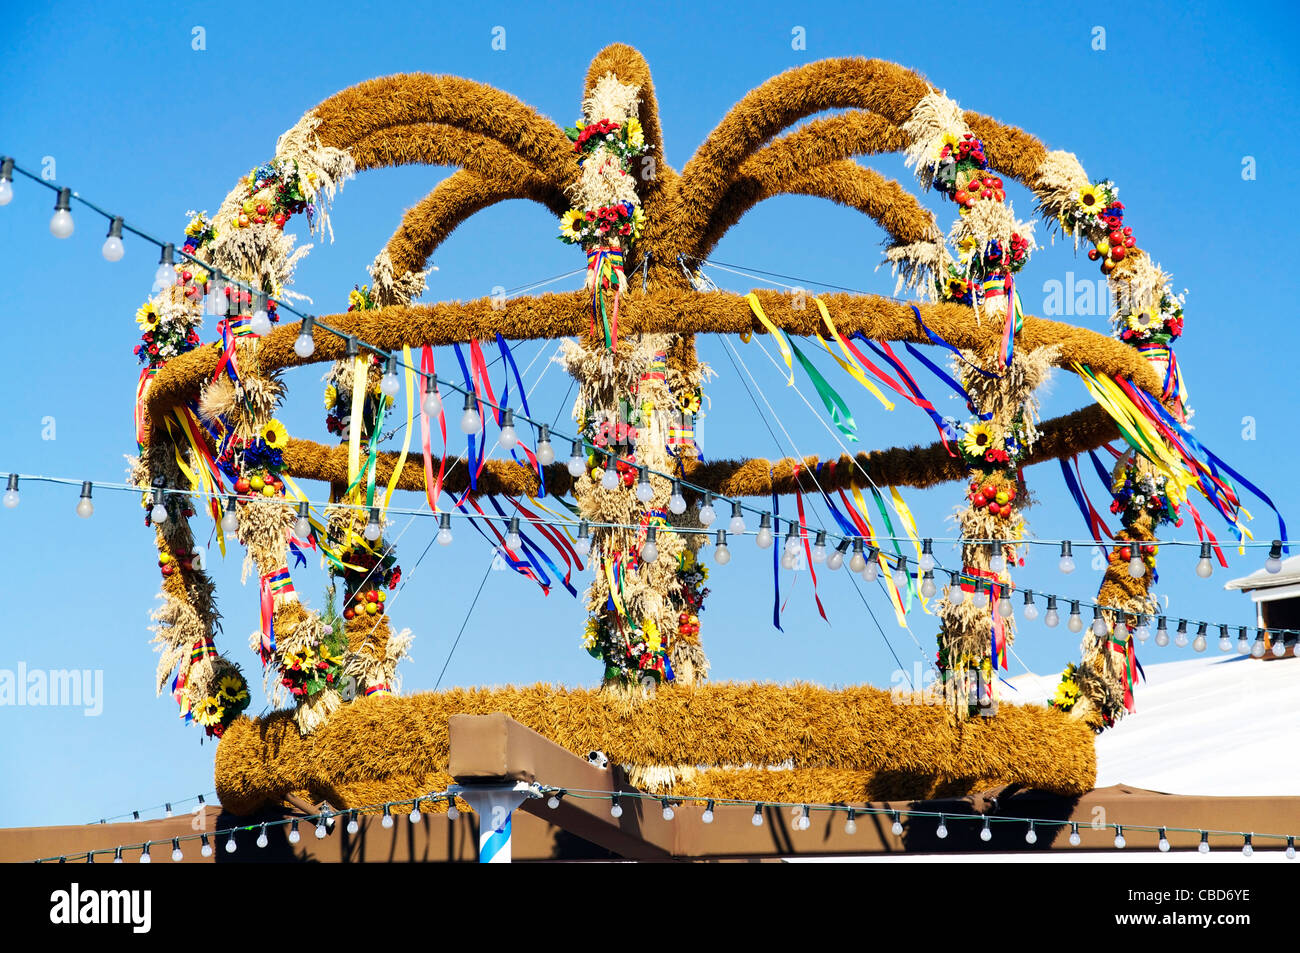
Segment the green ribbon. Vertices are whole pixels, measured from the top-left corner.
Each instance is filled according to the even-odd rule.
[[[794,343],[790,341],[792,351],[811,381],[818,394],[829,413],[837,429],[849,440],[857,442],[856,424],[845,401]]]
[[[894,528],[880,491],[873,485],[870,489],[885,526],[887,534],[891,539],[891,543],[896,555],[902,556]],[[913,600],[914,580],[911,572],[906,573],[905,612],[910,612]]]
[[[365,506],[369,507],[373,506],[376,479],[378,446],[387,402],[386,397],[382,395],[378,398],[378,406],[375,422],[369,444],[367,461],[353,482],[347,489],[345,496],[351,494],[360,484],[364,478],[367,485]]]

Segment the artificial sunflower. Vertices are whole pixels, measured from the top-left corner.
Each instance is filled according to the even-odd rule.
[[[957,248],[961,262],[968,261],[978,248],[979,243],[975,237],[971,236],[967,236],[958,243]]]
[[[1077,203],[1084,212],[1091,215],[1096,215],[1106,206],[1106,196],[1099,186],[1091,184],[1079,189],[1076,196]]]
[[[271,419],[262,429],[261,436],[268,449],[283,450],[287,444],[288,438],[287,430],[282,423],[275,419]]]
[[[338,399],[338,391],[334,384],[330,384],[325,388],[324,395],[324,404],[326,409],[330,409],[334,407]]]
[[[225,715],[225,708],[219,697],[209,696],[195,709],[194,714],[195,720],[200,724],[206,727],[212,727],[220,725]]]
[[[188,224],[185,230],[185,234],[190,237],[197,237],[203,233],[208,225],[205,215],[201,214],[196,214]]]
[[[996,434],[992,426],[984,422],[979,422],[969,426],[968,430],[962,441],[962,447],[971,456],[983,457],[985,453],[993,444]]]
[[[1160,318],[1153,308],[1144,308],[1131,313],[1128,317],[1128,326],[1132,329],[1140,331],[1151,331],[1160,323]]]
[[[575,226],[584,220],[584,213],[578,209],[571,209],[561,216],[560,223],[560,227],[561,237],[567,240],[574,241],[580,237],[580,231]]]
[[[137,311],[136,316],[137,325],[146,330],[151,330],[158,326],[160,317],[152,301],[144,303]]]
[[[248,693],[241,679],[233,675],[226,675],[220,681],[217,694],[219,699],[232,704],[242,701],[248,697]]]
[[[636,149],[641,148],[645,143],[643,130],[639,120],[635,117],[631,117],[625,123],[624,128],[628,145]]]
[[[941,155],[945,146],[948,150],[948,154],[955,154],[961,141],[959,136],[950,132],[944,132],[941,141],[939,148]]]
[[[311,666],[313,662],[313,654],[311,648],[306,647],[289,653],[285,657],[286,668],[298,668],[305,669]]]

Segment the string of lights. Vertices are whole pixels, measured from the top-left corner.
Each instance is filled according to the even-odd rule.
[[[834,571],[847,567],[870,583],[878,580],[881,557],[888,563],[896,585],[903,589],[912,573],[920,572],[919,592],[928,599],[939,594],[938,576],[949,578],[947,598],[957,604],[969,598],[977,609],[996,602],[994,609],[1005,619],[1014,616],[1013,594],[1023,598],[1022,615],[1027,622],[1041,617],[1036,598],[1045,598],[1044,624],[1055,628],[1061,620],[1061,605],[1069,605],[1066,628],[1076,634],[1084,629],[1082,610],[1091,610],[1094,633],[1103,638],[1111,629],[1102,613],[1111,613],[1119,626],[1132,620],[1135,639],[1144,643],[1152,636],[1149,614],[1128,612],[1084,598],[1013,586],[940,565],[933,553],[933,543],[950,540],[922,539],[922,555],[914,568],[908,556],[893,554],[868,543],[864,537],[841,537],[833,549],[828,545],[832,537],[825,529],[811,533],[795,519],[790,519],[783,544],[794,561],[809,538],[813,561]],[[1287,644],[1300,640],[1300,630],[1258,626],[1253,643],[1246,636],[1250,627],[1167,614],[1156,616],[1155,645],[1192,646],[1197,653],[1206,650],[1211,631],[1217,632],[1219,651],[1261,656],[1270,648],[1277,657],[1285,654]],[[325,505],[367,510],[363,504],[316,504],[284,498],[232,495],[218,497],[196,490],[170,489],[164,492],[204,501],[212,499],[225,502],[220,528],[229,534],[238,531],[232,501],[273,499],[298,509],[300,524],[293,527],[297,537],[307,539],[311,531],[307,508]],[[151,492],[129,484],[12,474],[3,501],[6,508],[18,505],[7,494],[17,492],[18,480],[83,487],[76,511],[85,518],[93,514],[92,488],[140,494]],[[437,517],[441,523],[436,540],[444,546],[452,543],[451,520],[476,519],[503,524],[507,529],[507,546],[523,525],[519,517],[391,507],[385,512],[414,517]],[[714,532],[708,528],[674,527],[674,532],[712,536],[718,541],[713,553],[715,562],[725,566],[731,559],[730,536],[753,536],[760,549],[774,544],[778,527],[770,517],[753,533],[742,526],[738,532],[733,528]],[[538,517],[534,522],[576,533],[575,550],[584,558],[591,550],[590,530],[597,527],[639,532],[641,525]],[[1070,540],[1060,541],[1062,552],[1060,569],[1067,574],[1075,570]],[[365,529],[369,539],[379,539],[378,508],[370,507],[371,520]],[[990,558],[990,571],[1000,572],[1006,563],[1000,550]],[[995,547],[1033,542],[1057,545],[1057,541],[989,541],[981,541]],[[152,518],[166,517],[166,508],[155,503]],[[1197,572],[1210,560],[1204,543]],[[1273,541],[1270,561],[1280,556],[1280,542]],[[874,541],[910,542],[902,537],[881,537]],[[643,545],[641,559],[653,562]],[[1174,636],[1169,635],[1169,620],[1175,620]],[[646,545],[654,544],[654,537],[647,532]],[[1195,627],[1195,636],[1188,636],[1188,627]],[[1238,630],[1235,643],[1228,632]],[[202,554],[196,568],[204,567]]]
[[[885,817],[891,820],[891,834],[903,837],[909,825],[921,820],[935,820],[934,836],[942,841],[950,835],[949,822],[981,824],[979,836],[984,843],[993,839],[992,825],[1024,825],[1026,844],[1036,844],[1039,830],[1048,831],[1070,825],[1069,845],[1081,846],[1083,828],[1079,822],[1018,816],[875,807],[870,805],[824,804],[658,795],[640,791],[605,791],[541,785],[549,809],[556,810],[565,798],[609,801],[609,815],[616,820],[622,817],[624,801],[658,801],[664,821],[674,821],[678,806],[704,804],[699,820],[706,825],[714,822],[717,807],[741,807],[752,810],[751,823],[758,828],[765,823],[764,810],[792,810],[795,830],[809,830],[814,813],[845,817],[844,834],[856,834],[858,817]],[[292,845],[300,842],[300,823],[313,823],[315,838],[324,840],[340,818],[346,818],[345,828],[350,835],[360,832],[360,817],[378,815],[385,830],[394,827],[394,808],[408,809],[407,818],[412,825],[422,822],[421,803],[447,802],[447,817],[453,821],[460,815],[455,789],[428,793],[414,798],[283,818],[170,837],[172,861],[184,860],[181,843],[199,841],[202,857],[213,856],[215,841],[229,854],[238,852],[236,834],[257,831],[256,845],[260,850],[269,846],[268,830],[289,828],[287,839]],[[1156,834],[1158,851],[1169,852],[1168,832],[1199,834],[1198,852],[1210,853],[1210,838],[1240,838],[1242,855],[1252,857],[1256,841],[1281,841],[1286,858],[1294,860],[1296,835],[1162,825],[1089,823],[1085,828],[1115,832],[1112,843],[1117,850],[1129,846],[1124,832]],[[95,856],[112,854],[114,864],[125,862],[124,853],[139,851],[138,863],[152,863],[151,847],[168,843],[163,839],[94,849],[89,851],[39,858],[33,863],[95,862]]]
[[[191,801],[195,802],[195,811],[207,803],[206,798],[216,794],[215,790],[191,797],[177,798],[158,804],[107,817],[102,817],[91,823],[106,824],[129,818],[135,821],[141,820],[141,814],[160,809],[164,809],[164,817],[174,817],[173,805],[187,804]]]
[[[622,802],[626,800],[660,801],[663,819],[669,821],[675,818],[674,805],[705,804],[700,820],[707,825],[714,822],[714,809],[720,805],[753,808],[751,822],[756,828],[764,824],[763,808],[793,809],[796,830],[808,830],[812,825],[812,815],[817,812],[846,815],[844,832],[849,835],[856,833],[858,816],[891,818],[891,834],[902,837],[905,832],[904,820],[937,819],[934,835],[945,840],[949,835],[948,822],[982,822],[980,839],[986,842],[992,839],[992,825],[1026,825],[1025,842],[1032,845],[1038,841],[1038,831],[1070,825],[1069,844],[1079,847],[1082,842],[1080,822],[1003,815],[954,813],[926,810],[882,808],[868,805],[822,804],[695,797],[679,798],[636,791],[607,791],[542,787],[549,808],[557,809],[564,798],[610,801],[610,816],[618,820],[624,813]],[[1255,839],[1283,841],[1286,859],[1295,859],[1295,835],[1264,833],[1157,825],[1087,824],[1088,829],[1115,831],[1113,845],[1118,850],[1128,846],[1124,831],[1158,834],[1157,848],[1162,852],[1170,851],[1167,832],[1200,834],[1199,852],[1208,854],[1210,836],[1242,838],[1242,854],[1253,856]]]
[[[484,424],[478,408],[485,405],[500,414],[502,447],[510,449],[517,443],[516,420],[531,424],[537,432],[537,457],[540,465],[549,465],[555,458],[551,437],[570,440],[572,451],[567,467],[576,478],[586,472],[586,454],[593,453],[611,463],[617,454],[582,437],[553,432],[552,426],[521,411],[495,402],[459,384],[405,363],[398,355],[369,344],[247,284],[221,274],[200,259],[137,228],[66,187],[60,187],[17,165],[11,157],[0,159],[0,206],[12,199],[11,181],[15,171],[59,194],[50,230],[59,238],[72,235],[70,201],[74,199],[110,221],[110,234],[105,244],[105,256],[113,261],[120,260],[120,235],[126,231],[162,249],[159,274],[172,271],[176,254],[212,273],[217,281],[251,294],[262,310],[253,314],[255,334],[259,316],[265,318],[264,302],[274,300],[279,310],[297,316],[302,322],[294,347],[299,357],[309,358],[316,347],[311,333],[315,327],[347,341],[348,353],[355,354],[363,349],[379,357],[385,365],[380,389],[389,397],[400,392],[399,368],[408,369],[422,382],[422,409],[432,417],[442,412],[442,387],[465,397],[460,429],[467,434],[479,432]],[[674,492],[670,507],[674,513],[684,512],[686,505],[682,489],[701,495],[705,506],[712,510],[714,502],[731,506],[733,515],[728,531],[732,536],[743,532],[743,512],[748,511],[760,515],[759,540],[767,539],[763,528],[774,526],[770,512],[740,499],[720,495],[677,475],[639,466],[639,483],[649,489],[650,475],[671,481]],[[1280,562],[1282,541],[1263,543],[1241,540],[1239,547],[1270,545],[1269,569]],[[1203,556],[1197,567],[1200,572],[1209,566],[1208,544],[1185,541],[1165,541],[1160,545],[1200,545]],[[617,478],[612,465],[606,469],[606,489],[613,489]],[[1063,561],[1075,541],[1061,540]],[[716,267],[735,267],[705,259],[696,259]],[[270,321],[262,321],[261,333],[270,332]],[[568,276],[560,275],[542,282],[546,283]],[[990,546],[1002,542],[990,539]],[[1090,539],[1082,544],[1095,545]],[[1043,543],[1026,540],[1019,543]]]

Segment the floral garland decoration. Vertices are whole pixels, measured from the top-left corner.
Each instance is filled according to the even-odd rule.
[[[573,142],[582,173],[569,191],[575,205],[561,216],[559,240],[581,246],[587,253],[586,289],[592,292],[592,329],[594,335],[598,321],[607,349],[617,347],[617,322],[620,296],[626,287],[624,264],[629,248],[639,237],[646,223],[637,192],[633,162],[651,150],[637,116],[639,87],[621,84],[611,72],[600,79],[583,105],[584,118],[564,131]]]
[[[215,216],[190,212],[182,249],[207,264],[180,263],[135,315],[143,336],[134,351],[142,367],[136,402],[137,441],[142,451],[132,467],[132,480],[145,491],[146,524],[155,528],[163,577],[162,607],[154,612],[154,642],[159,646],[158,691],[169,684],[184,718],[200,723],[208,736],[217,737],[248,707],[250,695],[239,667],[216,652],[213,641],[218,625],[212,582],[204,570],[187,521],[193,511],[177,502],[181,497],[154,491],[186,485],[211,497],[213,518],[219,518],[223,475],[232,480],[238,492],[272,497],[284,493],[282,450],[288,434],[271,413],[281,391],[277,380],[259,375],[255,335],[251,327],[252,293],[212,284],[213,267],[274,297],[284,297],[295,263],[308,249],[293,250],[293,238],[282,231],[292,215],[306,211],[311,227],[329,227],[325,206],[356,166],[345,151],[322,146],[313,132],[319,121],[309,114],[279,140],[276,159],[251,171],[228,196]],[[262,580],[263,633],[253,635],[255,646],[263,650],[266,631],[279,632],[277,668],[294,670],[293,653],[302,671],[303,648],[321,649],[331,629],[299,604],[283,561],[290,543],[288,507],[254,499],[237,506],[238,537],[250,547],[245,573],[256,563]],[[204,310],[219,315],[221,373],[190,406],[177,410],[176,420],[145,421],[145,394],[158,370],[168,360],[202,346],[199,334]],[[314,727],[337,705],[337,691],[307,691],[294,712],[304,733]],[[153,523],[151,510],[161,503],[170,518]],[[273,302],[265,308],[272,323],[279,319]],[[226,533],[217,538],[224,550]]]

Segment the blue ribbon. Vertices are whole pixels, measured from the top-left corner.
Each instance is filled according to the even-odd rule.
[[[1098,544],[1102,542],[1100,535],[1092,520],[1090,511],[1083,495],[1082,490],[1065,458],[1059,458],[1058,461],[1068,489],[1088,528],[1090,534]]]
[[[510,369],[518,385],[524,416],[532,417],[527,398],[527,392],[523,384],[520,373],[511,351],[501,333],[497,332],[496,339],[503,361]],[[538,462],[536,469],[539,479],[539,498],[545,497],[546,493],[544,468]],[[504,406],[509,406],[508,393],[509,382],[507,378],[504,384],[500,403]],[[523,465],[513,448],[510,453],[515,460]]]
[[[470,490],[473,491],[477,489],[478,456],[476,449],[476,434],[468,434],[468,458]],[[453,347],[464,377],[466,389],[471,394],[477,396],[472,377],[459,344],[454,342]]]
[[[989,372],[969,361],[961,354],[960,350],[929,329],[925,324],[918,309],[915,305],[911,305],[918,323],[933,345],[945,348],[957,356],[961,360],[983,376],[990,378],[996,378],[1001,375]]]
[[[975,408],[975,402],[965,388],[941,368],[932,362],[910,343],[905,343],[904,346],[908,352],[919,361],[960,396],[971,408]],[[993,417],[992,412],[980,413],[976,410],[979,419],[987,421]]]
[[[772,545],[773,551],[773,572],[774,590],[773,613],[773,624],[777,630],[784,631],[780,621],[779,559],[782,546],[776,536],[776,528],[778,524],[779,510],[779,496],[773,489],[772,498],[773,504],[774,524],[773,529],[774,541]]]

